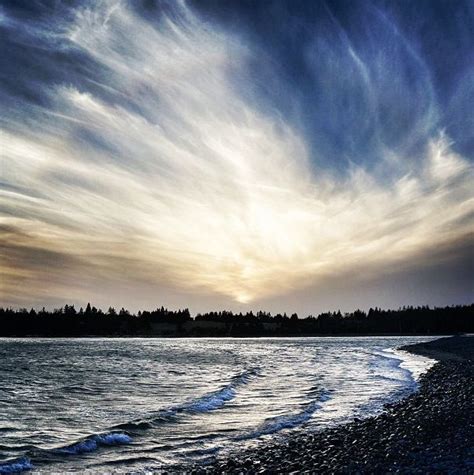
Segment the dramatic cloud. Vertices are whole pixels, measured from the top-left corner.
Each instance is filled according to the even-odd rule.
[[[160,3],[153,8],[125,2],[105,1],[60,8],[46,18],[15,11],[2,11],[0,26],[8,39],[5,49],[24,52],[15,60],[21,73],[32,73],[16,82],[12,66],[3,93],[0,182],[2,303],[19,305],[92,300],[111,301],[117,290],[129,285],[129,306],[141,306],[133,289],[146,287],[149,296],[177,293],[186,306],[186,295],[195,302],[230,301],[252,305],[285,294],[291,303],[291,293],[308,287],[315,296],[332,279],[349,279],[363,270],[382,277],[390,267],[410,269],[434,263],[430,250],[463,247],[469,258],[474,206],[472,167],[469,157],[469,135],[464,142],[448,129],[473,68],[465,70],[451,93],[442,98],[421,47],[404,35],[393,14],[378,6],[370,6],[369,24],[358,26],[324,6],[316,16],[325,14],[324,28],[299,13],[299,27],[304,33],[298,62],[273,37],[293,38],[298,29],[292,11],[277,12],[281,21],[290,20],[285,28],[277,26],[267,34],[237,26],[209,6],[211,12],[182,2]]]

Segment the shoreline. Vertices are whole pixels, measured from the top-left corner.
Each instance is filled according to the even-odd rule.
[[[385,410],[381,414],[317,432],[303,432],[289,435],[282,442],[263,442],[261,446],[232,453],[222,458],[218,456],[212,463],[205,465],[194,464],[177,470],[194,473],[385,473],[442,473],[473,474],[474,468],[474,336],[453,336],[428,342],[405,346],[398,349],[436,359],[437,363],[419,378],[419,389],[400,401],[385,405]]]
[[[280,334],[276,335],[272,334],[264,335],[247,335],[237,336],[231,335],[227,336],[217,335],[195,335],[191,336],[185,335],[150,335],[144,334],[114,335],[87,334],[81,335],[37,335],[33,334],[23,335],[0,335],[0,339],[82,339],[288,339],[292,338],[296,339],[305,338],[347,338],[398,337],[410,337],[449,338],[453,337],[445,334],[427,333],[365,333],[357,334],[351,333],[329,334],[318,334]]]

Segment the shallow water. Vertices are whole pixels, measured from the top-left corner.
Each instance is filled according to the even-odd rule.
[[[384,403],[401,397],[416,389],[416,379],[433,364],[433,360],[394,350],[398,346],[431,339],[420,337],[386,337],[334,338],[177,339],[0,339],[0,473],[32,468],[46,471],[144,471],[197,459],[204,460],[219,451],[231,450],[237,446],[254,444],[263,438],[278,437],[300,429],[315,430],[379,412]]]

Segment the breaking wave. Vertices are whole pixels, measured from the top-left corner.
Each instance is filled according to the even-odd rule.
[[[258,375],[259,368],[251,368],[233,377],[229,383],[214,391],[180,405],[161,410],[149,417],[113,426],[109,432],[92,435],[68,445],[52,449],[38,449],[30,451],[33,459],[37,454],[46,457],[80,455],[97,451],[102,447],[108,447],[131,444],[133,440],[132,436],[162,423],[177,421],[186,414],[202,413],[217,410],[236,397],[238,387],[246,384],[253,378]],[[17,458],[0,464],[0,474],[16,473],[30,470],[34,468],[31,458],[27,457]]]
[[[97,450],[101,446],[109,446],[129,444],[132,442],[132,438],[127,434],[110,432],[112,433],[97,434],[67,446],[55,449],[54,450],[55,453],[72,455],[92,452]]]
[[[15,459],[0,463],[0,474],[7,474],[16,473],[24,471],[33,469],[34,467],[30,459],[26,457]]]
[[[190,402],[185,404],[178,409],[181,412],[187,412],[196,413],[212,411],[221,407],[227,402],[235,398],[237,389],[239,386],[247,384],[250,380],[258,374],[258,368],[253,368],[242,373],[232,378],[231,382],[215,392],[210,393]]]
[[[370,372],[375,379],[382,379],[386,381],[390,381],[402,385],[408,389],[413,389],[417,387],[417,383],[412,372],[408,369],[400,365],[403,363],[403,358],[399,357],[393,351],[387,350],[379,351],[373,352],[374,359],[370,363]]]
[[[222,407],[228,402],[235,398],[238,387],[246,384],[259,374],[259,368],[255,367],[245,371],[233,377],[230,382],[219,389],[177,406],[161,410],[149,417],[136,420],[114,426],[112,429],[118,429],[130,432],[141,431],[149,429],[159,424],[176,421],[185,414],[203,413],[216,410]]]
[[[328,391],[322,391],[317,399],[303,406],[303,408],[299,413],[287,414],[266,419],[257,429],[247,434],[238,437],[237,440],[242,440],[254,438],[275,433],[285,429],[291,429],[301,425],[309,421],[314,413],[322,407],[324,403],[328,401],[331,397],[331,393]]]
[[[426,366],[426,361],[403,352],[382,350],[383,345],[400,345],[408,340],[358,340],[337,344],[327,340],[305,340],[296,344],[293,340],[249,341],[213,341],[203,346],[202,340],[172,343],[173,353],[162,344],[153,344],[153,352],[147,354],[141,378],[128,378],[129,367],[107,367],[107,377],[99,369],[104,349],[97,349],[94,364],[86,361],[93,385],[96,378],[104,383],[103,390],[93,394],[81,395],[74,373],[61,374],[58,391],[67,390],[68,398],[57,400],[62,412],[71,411],[71,420],[75,423],[68,428],[69,418],[55,416],[51,410],[45,418],[41,412],[43,397],[38,399],[38,405],[31,397],[23,410],[37,415],[38,430],[24,430],[12,417],[2,419],[0,474],[18,473],[30,470],[51,472],[78,468],[107,471],[116,462],[141,471],[199,460],[204,463],[218,452],[253,444],[263,437],[282,437],[290,430],[311,430],[345,422],[351,418],[376,414],[383,409],[384,404],[396,400],[415,388],[418,375]],[[170,362],[186,375],[182,378],[169,377]],[[89,343],[77,342],[81,354],[86,354],[93,346]],[[130,354],[145,345],[141,342],[128,342]],[[227,350],[231,344],[234,352],[224,359],[220,350]],[[190,354],[201,356],[194,359],[182,354],[183,344]],[[110,392],[111,406],[104,406],[104,395]],[[123,388],[115,378],[116,373],[129,385]],[[37,391],[38,383],[34,380],[29,386]],[[11,380],[10,387],[17,388],[17,380]],[[132,412],[135,416],[119,416]],[[203,368],[202,361],[210,365]],[[64,351],[60,344],[57,351]]]

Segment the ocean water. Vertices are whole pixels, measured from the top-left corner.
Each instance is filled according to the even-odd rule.
[[[433,360],[396,350],[399,346],[431,339],[419,337],[379,337],[351,338],[328,338],[188,339],[0,339],[0,473],[11,473],[24,470],[51,472],[145,472],[197,460],[204,462],[215,454],[258,443],[264,439],[283,437],[291,431],[316,430],[380,412],[384,403],[403,397],[416,389],[418,377],[433,364]]]

